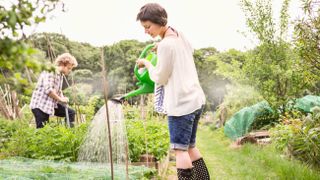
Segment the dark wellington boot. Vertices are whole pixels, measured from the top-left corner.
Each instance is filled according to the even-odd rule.
[[[210,180],[210,176],[206,165],[203,159],[204,158],[200,158],[200,159],[193,161],[192,164],[194,168],[193,171],[194,176],[194,180]]]
[[[193,180],[193,168],[185,169],[180,169],[178,168],[177,170],[178,180]]]

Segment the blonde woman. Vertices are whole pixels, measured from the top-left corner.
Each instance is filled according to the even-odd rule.
[[[50,116],[66,117],[65,105],[68,103],[69,99],[63,95],[62,91],[63,75],[68,75],[72,70],[72,69],[78,65],[77,60],[72,55],[68,53],[64,53],[56,58],[55,63],[56,68],[55,72],[49,72],[45,71],[41,73],[35,89],[33,92],[30,105],[31,110],[35,117],[36,124],[36,128],[42,128],[48,121]],[[70,126],[72,127],[74,126],[75,112],[72,108],[68,108],[68,113],[70,122]]]
[[[157,55],[158,61],[155,67],[148,61],[144,59],[137,60],[137,64],[141,67],[145,66],[148,70],[151,78],[157,85],[163,86],[164,91],[163,98],[164,111],[167,112],[170,137],[171,148],[175,151],[177,172],[179,180],[194,179],[205,180],[210,179],[208,171],[205,163],[200,152],[196,147],[196,135],[198,124],[205,100],[205,96],[199,82],[198,77],[193,58],[193,49],[182,33],[167,25],[167,14],[164,8],[155,3],[150,3],[143,6],[137,16],[137,19],[141,24],[147,34],[154,38],[160,36],[161,40],[157,46]]]

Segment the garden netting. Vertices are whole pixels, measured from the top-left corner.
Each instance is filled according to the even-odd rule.
[[[273,114],[273,112],[271,108],[267,102],[266,101],[262,101],[252,106],[243,108],[231,117],[226,123],[224,127],[224,132],[226,136],[233,140],[235,140],[240,137],[241,137],[247,133],[248,133],[251,128],[251,126],[256,119],[265,115],[266,114]]]
[[[240,137],[241,137],[250,131],[251,129],[252,124],[259,118],[268,115],[273,114],[273,112],[271,108],[267,102],[266,101],[262,101],[252,106],[243,108],[231,117],[226,123],[224,128],[224,132],[226,136],[233,140],[235,140]],[[306,113],[310,113],[312,108],[316,106],[320,107],[320,97],[318,96],[308,95],[301,98],[289,101],[288,105],[287,105],[289,109],[296,109],[302,111]]]
[[[304,112],[309,113],[310,113],[312,108],[316,106],[319,106],[320,108],[320,97],[318,96],[309,95],[305,96],[301,98],[295,100],[293,107],[295,109],[297,109]]]
[[[21,180],[38,179],[44,179],[57,180],[66,179],[70,180],[89,179],[111,179],[110,164],[96,163],[85,163],[81,162],[71,163],[50,161],[30,159],[26,158],[17,157],[8,159],[0,160],[0,179],[17,179]],[[149,177],[156,170],[141,166],[129,166],[129,179],[143,179],[143,177]],[[114,165],[114,179],[126,179],[126,169],[125,165]]]

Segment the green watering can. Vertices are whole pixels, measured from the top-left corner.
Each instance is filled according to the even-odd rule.
[[[115,98],[110,99],[121,103],[125,100],[131,97],[136,96],[142,94],[153,93],[154,91],[154,83],[150,78],[149,73],[146,68],[143,68],[142,71],[139,71],[139,68],[137,64],[136,64],[134,68],[134,74],[138,80],[139,81],[135,84],[139,86],[139,89],[132,91],[128,93],[121,97]],[[139,59],[142,59],[143,58],[151,62],[151,64],[155,66],[157,62],[157,57],[155,53],[150,50],[154,47],[154,44],[150,44],[145,47],[145,48],[141,53],[139,57]]]

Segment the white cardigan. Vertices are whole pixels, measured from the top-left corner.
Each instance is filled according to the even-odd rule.
[[[179,33],[178,37],[172,36],[165,37],[158,45],[157,50],[157,56],[158,60],[156,66],[150,66],[148,70],[151,78],[154,82],[160,85],[164,85],[164,108],[168,116],[179,116],[186,115],[193,112],[201,107],[205,102],[205,96],[198,79],[198,76],[193,58],[193,50],[190,44],[180,32]]]

